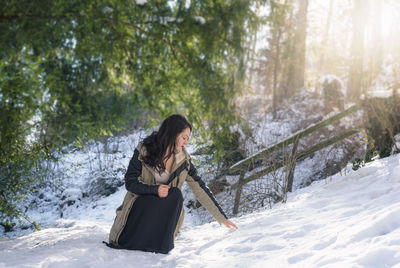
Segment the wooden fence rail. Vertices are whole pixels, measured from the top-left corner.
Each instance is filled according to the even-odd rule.
[[[251,166],[255,161],[263,158],[273,152],[277,150],[285,147],[293,143],[296,139],[300,139],[318,130],[339,120],[344,117],[349,115],[355,112],[361,108],[355,105],[346,110],[319,123],[309,127],[306,129],[293,135],[287,139],[276,144],[253,155],[232,165],[228,170],[227,173],[229,175],[233,174],[235,171],[242,170],[244,166]]]

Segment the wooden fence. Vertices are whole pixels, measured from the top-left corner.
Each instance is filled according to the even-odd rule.
[[[245,184],[267,174],[284,166],[288,166],[288,171],[286,179],[286,187],[285,192],[292,192],[293,178],[296,162],[303,160],[312,154],[326,147],[336,143],[360,132],[362,129],[355,129],[347,130],[340,134],[334,137],[321,142],[301,152],[298,152],[298,145],[300,139],[353,113],[360,109],[360,107],[355,105],[338,114],[309,127],[304,130],[298,132],[287,139],[259,152],[233,165],[228,169],[227,174],[231,175],[239,171],[239,181],[231,186],[236,190],[233,212],[233,214],[237,214],[239,206],[242,189]],[[284,148],[293,143],[293,147],[289,161],[282,160],[259,171],[253,173],[251,176],[245,177],[246,173],[253,170],[255,166],[255,162],[259,160],[264,159],[270,154],[276,150]]]

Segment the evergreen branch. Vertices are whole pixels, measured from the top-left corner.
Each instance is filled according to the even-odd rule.
[[[38,20],[42,20],[55,19],[57,20],[62,19],[69,18],[71,17],[63,16],[38,16],[26,15],[27,14],[19,16],[18,15],[10,16],[0,16],[0,21],[10,21],[18,19],[25,19]]]
[[[134,24],[124,22],[125,25],[133,28],[139,30],[140,33],[145,34],[145,35],[161,41],[162,42],[168,45],[172,51],[176,52],[182,56],[182,57],[186,62],[189,66],[190,65],[193,69],[194,65],[188,58],[179,48],[175,46],[168,40],[159,35],[148,32],[144,30],[140,27]],[[175,56],[178,61],[180,60]]]
[[[29,13],[30,5],[24,15],[3,16],[0,16],[0,22],[3,21],[9,21],[21,19],[40,20],[55,20],[68,19],[72,19],[76,20],[83,17],[84,16],[45,16],[27,15],[28,11]],[[100,17],[102,18],[94,18],[94,20],[116,21],[117,20],[105,17]],[[145,24],[150,24],[155,22],[153,21],[143,21],[141,22],[137,22],[138,25]]]
[[[143,22],[139,22],[135,24],[132,23],[122,22],[125,25],[138,30],[143,34],[153,38],[161,41],[166,44],[175,52],[182,56],[182,57],[188,65],[194,67],[194,65],[182,51],[171,43],[170,41],[166,39],[161,36],[148,32],[144,30],[140,27],[138,25],[153,23],[153,21],[147,21]],[[0,21],[10,21],[18,19],[44,20],[49,20],[72,19],[77,19],[80,17],[60,16],[41,16],[23,15],[21,16],[16,15],[12,16],[0,16]],[[106,21],[115,23],[118,22],[116,19],[105,17],[97,18],[93,20],[100,21]],[[122,40],[121,36],[114,26],[113,29],[119,37],[120,42]],[[126,52],[129,56],[126,46],[123,45]],[[178,61],[180,60],[174,54]]]

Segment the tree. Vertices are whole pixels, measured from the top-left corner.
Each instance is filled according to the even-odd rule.
[[[294,34],[292,38],[288,62],[287,77],[286,81],[283,81],[283,93],[285,98],[291,97],[295,92],[304,87],[305,65],[306,39],[307,20],[307,16],[308,0],[299,0],[298,2],[299,6],[296,15],[295,24],[291,26],[294,27]]]
[[[350,52],[350,63],[349,76],[347,88],[347,97],[352,101],[356,101],[360,98],[362,90],[363,72],[364,68],[363,64],[364,52],[364,38],[365,24],[363,20],[365,13],[366,6],[365,1],[358,0],[354,0],[353,17],[352,40]]]
[[[375,19],[373,25],[371,25],[371,38],[370,42],[372,46],[371,49],[371,53],[368,65],[369,72],[372,80],[380,73],[383,60],[383,48],[382,25],[382,13],[383,5],[382,1],[371,1],[371,5],[369,10],[370,12],[370,16]]]
[[[32,180],[37,160],[70,143],[81,144],[88,140],[120,131],[134,119],[146,113],[152,113],[154,118],[165,117],[172,113],[179,112],[187,115],[197,129],[203,130],[209,127],[204,137],[215,137],[215,144],[228,132],[227,128],[234,119],[232,98],[239,89],[243,76],[243,41],[248,31],[255,28],[257,19],[251,8],[252,1],[189,1],[177,1],[173,4],[167,0],[142,3],[132,1],[51,1],[45,0],[31,1],[23,0],[2,2],[0,6],[0,62],[1,162],[0,177],[2,184],[0,196],[0,221],[4,223],[7,217],[17,214],[16,207],[17,195],[31,191]],[[5,210],[11,203],[13,208]],[[24,176],[18,176],[22,169]]]
[[[328,41],[329,35],[329,31],[331,26],[334,3],[334,0],[330,0],[330,1],[326,23],[324,30],[323,36],[321,42],[321,50],[320,54],[319,63],[320,71],[324,74],[326,62],[325,64],[325,53]]]
[[[280,101],[278,93],[278,77],[281,69],[280,65],[281,57],[281,40],[285,24],[285,19],[287,15],[288,7],[289,7],[287,3],[281,4],[275,1],[271,3],[271,9],[270,13],[269,20],[271,24],[272,32],[272,36],[270,41],[271,47],[271,54],[270,60],[273,64],[273,70],[272,72],[273,76],[272,95],[273,117],[276,118],[277,114],[277,108]]]

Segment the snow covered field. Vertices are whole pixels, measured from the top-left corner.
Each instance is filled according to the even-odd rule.
[[[400,267],[400,154],[391,157],[375,161],[356,171],[350,171],[346,174],[338,174],[322,181],[315,182],[309,187],[300,189],[289,195],[287,203],[275,205],[272,209],[263,209],[251,214],[232,219],[239,226],[239,230],[229,230],[215,223],[193,226],[189,219],[175,243],[175,248],[168,255],[113,249],[108,248],[100,241],[107,240],[108,232],[112,222],[114,210],[121,200],[123,189],[99,201],[95,207],[81,208],[78,219],[57,221],[54,228],[50,228],[13,239],[1,239],[0,244],[0,267],[238,267]]]

